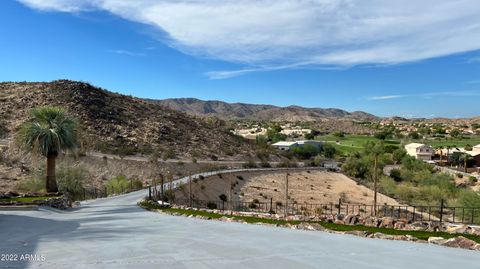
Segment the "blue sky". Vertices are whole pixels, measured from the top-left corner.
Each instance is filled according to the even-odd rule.
[[[157,0],[120,1],[106,0],[0,0],[0,81],[49,81],[57,79],[68,79],[86,81],[109,90],[141,97],[153,98],[192,97],[237,102],[343,108],[350,111],[361,110],[382,116],[396,115],[410,117],[467,117],[480,115],[480,2],[461,0],[452,5],[450,1],[404,1],[400,4],[392,4],[387,1],[375,1],[359,6],[360,1],[313,0],[309,1],[269,0],[239,0],[179,1]]]

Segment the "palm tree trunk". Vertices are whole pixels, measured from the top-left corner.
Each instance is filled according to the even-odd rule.
[[[374,214],[376,217],[377,211],[377,170],[378,156],[375,156],[374,161],[374,195]]]
[[[50,193],[51,192],[58,192],[58,188],[57,186],[55,173],[56,167],[56,156],[52,154],[51,154],[47,156],[47,169],[46,174],[47,172],[46,179],[46,191]]]

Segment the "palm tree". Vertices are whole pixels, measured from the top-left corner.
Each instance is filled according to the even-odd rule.
[[[369,153],[373,156],[374,160],[373,174],[374,188],[374,199],[373,203],[374,207],[374,215],[376,215],[377,211],[377,203],[378,183],[378,172],[379,158],[384,152],[384,147],[383,143],[375,143],[373,146],[371,143],[367,143],[366,148],[367,153]]]
[[[469,154],[468,153],[464,153],[462,157],[464,164],[464,172],[467,173],[468,173],[467,165],[468,163],[472,158],[473,157]]]
[[[440,165],[442,165],[443,157],[443,151],[444,147],[443,146],[440,146],[436,148],[440,151]]]
[[[30,119],[22,124],[18,136],[19,142],[29,151],[33,153],[39,154],[47,158],[46,181],[46,188],[47,192],[58,192],[55,174],[56,163],[56,159],[61,152],[65,150],[72,150],[76,148],[77,142],[77,125],[75,120],[68,116],[65,110],[61,108],[48,106],[33,109],[30,113]]]
[[[450,154],[450,149],[452,149],[452,146],[451,145],[447,145],[446,147],[447,151],[446,158],[448,163],[450,163],[449,152]]]

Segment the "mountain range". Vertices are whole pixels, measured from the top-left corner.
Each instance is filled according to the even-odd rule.
[[[203,116],[214,116],[225,120],[236,119],[245,119],[263,121],[288,121],[292,122],[299,121],[316,121],[324,119],[340,119],[363,120],[378,120],[379,118],[374,115],[362,111],[348,112],[342,109],[332,108],[309,108],[298,106],[292,106],[282,107],[270,105],[235,103],[230,103],[219,101],[206,101],[193,98],[173,98],[175,99],[153,100],[152,101],[172,109],[182,111],[192,115]]]

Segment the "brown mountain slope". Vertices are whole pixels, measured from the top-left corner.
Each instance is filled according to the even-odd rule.
[[[368,120],[372,120],[379,119],[375,116],[361,111],[353,112],[348,112],[344,110],[331,108],[326,109],[320,108],[308,108],[297,106],[279,107],[271,105],[262,105],[238,103],[229,103],[218,101],[207,101],[191,98],[176,98],[178,99],[151,100],[173,109],[183,111],[193,115],[214,116],[224,119],[250,119],[264,121],[315,121],[323,119],[345,119]]]
[[[247,141],[230,133],[222,121],[213,119],[206,120],[187,115],[141,99],[114,93],[98,88],[86,83],[61,80],[48,83],[24,83],[8,82],[0,83],[0,128],[4,136],[12,136],[19,124],[26,119],[31,108],[48,105],[65,107],[80,122],[85,143],[88,148],[98,149],[106,152],[129,153],[137,152],[148,153],[154,150],[163,151],[174,151],[177,155],[188,156],[207,156],[216,155],[221,156],[243,154],[251,152],[253,148]]]

